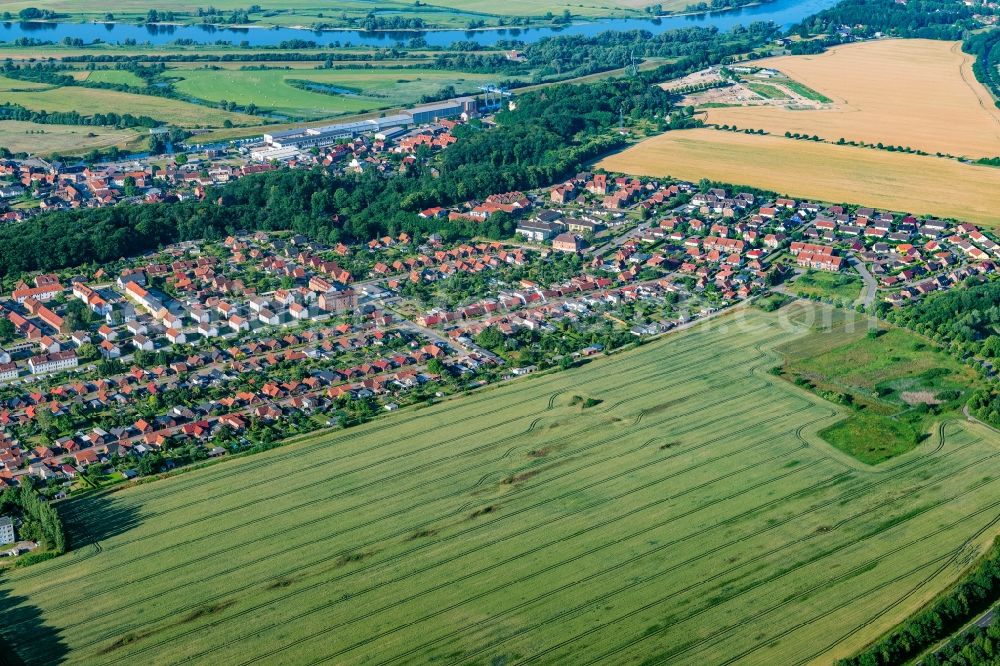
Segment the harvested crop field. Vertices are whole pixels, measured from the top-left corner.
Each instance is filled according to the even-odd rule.
[[[830,659],[859,647],[896,623],[957,578],[1000,529],[1000,479],[986,475],[1000,458],[997,436],[979,425],[949,420],[916,450],[873,470],[819,441],[816,432],[843,417],[843,411],[765,371],[779,361],[772,348],[804,334],[786,314],[795,304],[771,315],[749,309],[569,372],[537,376],[422,409],[406,410],[358,428],[311,437],[281,449],[65,506],[76,548],[70,555],[6,574],[0,585],[0,634],[27,663],[113,664],[488,663],[704,663],[793,664]]]
[[[646,140],[600,161],[598,165],[610,171],[635,175],[670,176],[696,181],[702,178],[764,188],[797,197],[867,205],[890,210],[957,218],[992,226],[1000,225],[1000,169],[966,164],[953,160],[797,140],[774,136],[751,135],[707,129],[694,129],[668,132]]]
[[[832,99],[830,108],[791,109],[769,106],[713,108],[706,110],[706,120],[711,123],[766,130],[773,134],[795,133],[819,136],[828,141],[844,140],[909,147],[933,154],[937,152],[959,156],[988,157],[1000,155],[1000,110],[994,106],[991,95],[972,73],[973,57],[962,52],[959,42],[892,39],[837,46],[819,55],[778,57],[756,61],[753,65],[774,69]]]

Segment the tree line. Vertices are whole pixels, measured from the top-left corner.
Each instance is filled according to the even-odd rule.
[[[1000,32],[994,30],[976,34],[970,34],[964,42],[962,47],[965,52],[974,55],[973,71],[977,79],[985,85],[995,96],[1000,97],[1000,55]],[[1000,107],[1000,100],[995,104]]]
[[[991,623],[984,627],[974,626],[940,650],[926,659],[926,663],[930,666],[993,666],[1000,663],[1000,614],[993,618]]]
[[[121,128],[145,127],[150,128],[159,126],[161,122],[146,115],[135,116],[129,113],[121,114],[113,112],[96,113],[89,116],[83,115],[76,111],[57,112],[37,111],[28,109],[16,103],[6,102],[0,105],[0,120],[9,120],[28,121],[40,124],[91,126],[107,126]]]
[[[651,82],[658,82],[674,76],[679,71],[686,73],[711,65],[729,61],[771,41],[781,33],[780,28],[772,23],[757,22],[744,26],[737,26],[725,33],[714,27],[706,28],[696,27],[673,30],[655,35],[645,30],[607,31],[591,37],[575,36],[556,36],[543,39],[524,47],[525,64],[533,71],[536,79],[545,79],[557,76],[579,76],[624,67],[630,64],[633,58],[670,58],[679,61],[641,74]]]

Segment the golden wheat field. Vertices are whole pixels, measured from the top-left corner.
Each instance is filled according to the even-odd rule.
[[[600,161],[597,166],[615,172],[662,177],[669,176],[697,181],[702,178],[754,186],[785,193],[793,197],[862,204],[887,209],[963,219],[983,224],[1000,226],[1000,169],[961,163],[955,160],[803,141],[773,136],[750,135],[707,129],[668,131]]]
[[[761,60],[754,64],[775,69],[832,99],[832,108],[795,110],[772,106],[711,108],[706,111],[708,122],[760,129],[782,135],[786,131],[816,135],[833,142],[839,139],[912,147],[926,151],[973,157],[1000,156],[1000,113],[986,88],[972,74],[973,57],[960,51],[960,43],[931,40],[898,40],[894,39],[842,45],[815,56],[786,56]]]

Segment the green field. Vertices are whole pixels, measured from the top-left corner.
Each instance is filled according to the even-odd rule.
[[[278,450],[63,506],[76,547],[65,557],[8,573],[0,583],[0,635],[28,663],[108,664],[512,663],[789,664],[832,660],[872,640],[955,580],[1000,529],[1000,479],[989,474],[1000,458],[1000,437],[984,427],[955,420],[942,423],[920,448],[873,470],[820,441],[816,433],[846,412],[766,372],[779,360],[772,347],[798,339],[805,330],[783,324],[794,304],[770,315],[750,309],[565,373],[536,376],[422,409],[405,410],[359,428],[312,437]]]
[[[620,16],[649,16],[640,10],[653,3],[642,0],[551,0],[540,2],[533,0],[511,0],[500,4],[486,0],[438,0],[417,5],[411,0],[380,0],[376,5],[370,0],[339,0],[335,3],[303,0],[272,0],[248,16],[252,25],[307,26],[321,23],[330,26],[354,25],[374,10],[379,16],[421,19],[429,26],[464,27],[472,20],[482,20],[494,26],[501,17],[531,17],[539,24],[549,12],[557,16],[568,10],[575,16],[589,18]],[[116,19],[134,22],[145,18],[149,9],[154,8],[160,12],[175,12],[175,22],[198,23],[197,8],[207,6],[191,0],[162,0],[153,7],[148,3],[137,0],[83,4],[76,0],[0,0],[0,10],[15,13],[28,6],[52,10],[77,20],[104,20],[106,13],[113,13]],[[249,5],[241,0],[220,0],[210,5],[224,12],[218,21],[227,22],[232,11],[248,9]],[[684,0],[666,0],[661,3],[664,11],[681,11],[688,3]]]
[[[361,68],[337,70],[227,70],[187,69],[171,70],[170,76],[182,79],[175,83],[175,89],[183,95],[213,102],[232,101],[242,106],[252,103],[259,107],[290,116],[316,118],[347,113],[359,113],[417,103],[423,94],[436,94],[443,86],[453,85],[458,93],[476,93],[478,86],[492,79],[490,75],[423,69]],[[302,81],[330,87],[324,92],[304,89]]]
[[[774,86],[762,83],[749,82],[745,84],[750,90],[767,99],[788,99],[790,96],[780,89]]]
[[[135,115],[146,115],[165,122],[185,127],[221,127],[226,119],[238,125],[260,124],[260,119],[245,115],[172,99],[107,90],[70,86],[65,87],[41,85],[7,79],[0,79],[0,102],[12,102],[33,110],[42,110],[50,112],[76,111],[84,115],[105,112],[131,113]]]
[[[45,90],[53,88],[49,84],[27,81],[23,81],[0,76],[0,93],[5,93],[21,91]],[[7,96],[4,95],[0,102],[7,101]]]
[[[831,299],[835,302],[850,304],[859,297],[863,283],[861,277],[853,273],[833,273],[825,271],[807,270],[790,284],[789,291],[808,297],[818,297],[822,299]]]
[[[53,153],[68,154],[81,154],[95,148],[99,149],[114,146],[124,149],[134,147],[143,134],[134,130],[120,130],[101,127],[43,124],[21,121],[2,120],[0,124],[0,145],[14,152],[28,152],[34,154],[45,155]]]
[[[852,325],[849,311],[825,309],[833,318],[829,330],[821,317],[822,328],[776,348],[784,357],[781,373],[783,377],[837,403],[850,406],[852,412],[849,417],[822,430],[820,436],[832,445],[869,464],[876,464],[911,450],[929,436],[934,424],[944,418],[959,417],[961,408],[981,382],[974,371],[951,357],[942,349],[918,335],[902,328],[884,326],[875,338],[868,334],[867,321],[860,318]]]
[[[791,79],[782,78],[776,80],[788,89],[804,98],[821,103],[832,103],[832,99],[795,80]]]
[[[84,78],[87,82],[120,84],[137,87],[146,87],[146,81],[132,72],[123,70],[97,70],[89,72],[84,72]]]

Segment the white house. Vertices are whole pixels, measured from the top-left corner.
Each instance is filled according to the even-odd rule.
[[[0,516],[0,544],[14,543],[16,540],[13,521],[10,517],[4,516]]]

